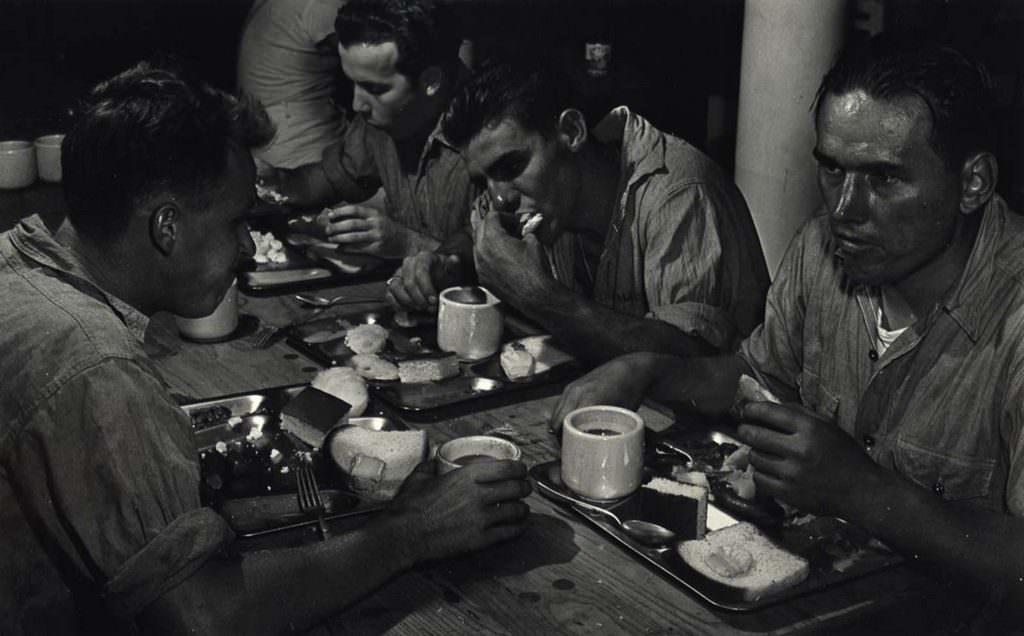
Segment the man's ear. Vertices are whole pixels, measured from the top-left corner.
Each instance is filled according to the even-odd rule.
[[[168,256],[172,253],[181,229],[181,210],[174,202],[165,202],[158,205],[150,216],[150,238],[154,245],[163,255]]]
[[[560,140],[566,148],[573,152],[577,151],[583,147],[588,137],[588,130],[584,115],[578,109],[565,109],[559,116],[557,124],[557,133]]]
[[[971,155],[966,159],[961,169],[961,190],[960,209],[962,214],[970,214],[982,208],[989,200],[995,192],[998,178],[998,163],[994,155],[988,152],[981,152]]]
[[[428,67],[422,71],[419,76],[420,91],[429,97],[434,97],[440,93],[444,77],[444,73],[441,67],[436,65]]]

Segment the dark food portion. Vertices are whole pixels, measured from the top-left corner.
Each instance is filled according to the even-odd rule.
[[[281,428],[294,435],[313,448],[321,448],[327,435],[352,408],[348,403],[311,386],[304,389],[287,403],[281,411]]]

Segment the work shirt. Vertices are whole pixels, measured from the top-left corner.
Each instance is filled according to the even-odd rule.
[[[276,135],[272,142],[254,153],[261,162],[277,167],[292,168],[320,161],[324,149],[342,135],[345,127],[345,111],[333,102],[338,83],[343,81],[337,48],[323,46],[334,31],[334,23],[339,9],[346,0],[256,0],[251,7],[244,26],[239,46],[237,82],[243,92],[256,98],[263,104],[276,127]]]
[[[617,194],[617,207],[606,234],[600,258],[592,273],[579,271],[583,264],[576,234],[564,234],[549,251],[554,277],[566,286],[622,314],[651,318],[670,323],[689,335],[699,337],[720,350],[733,351],[761,320],[769,278],[758,236],[742,194],[712,160],[684,140],[662,132],[623,106],[612,110],[591,132],[599,142],[621,145],[620,182]]]
[[[1024,513],[1024,333],[1024,219],[1011,213],[997,196],[984,208],[980,229],[963,273],[940,303],[901,334],[881,356],[877,355],[873,300],[878,290],[848,284],[834,258],[827,217],[812,218],[793,239],[769,293],[764,322],[742,346],[741,353],[763,384],[785,401],[799,402],[852,435],[875,460],[946,500],[1015,515]]]
[[[217,513],[200,505],[198,456],[188,416],[175,404],[141,345],[148,318],[98,286],[71,252],[57,243],[38,217],[31,217],[0,237],[0,355],[0,376],[5,379],[0,401],[0,536],[5,537],[0,552],[0,633],[33,633],[45,633],[39,626],[62,593],[52,588],[54,567],[84,606],[99,604],[113,617],[128,620],[163,593],[184,580],[233,539],[232,531]],[[41,555],[44,546],[51,560]]]
[[[421,149],[401,145],[386,133],[367,124],[362,116],[355,116],[342,140],[324,150],[322,166],[339,199],[351,191],[362,192],[360,200],[370,197],[382,186],[387,196],[387,215],[406,227],[442,242],[459,232],[467,231],[470,206],[479,190],[471,184],[467,164],[460,154],[443,138],[438,124],[432,131]]]

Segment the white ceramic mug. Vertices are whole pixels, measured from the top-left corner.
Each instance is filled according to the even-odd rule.
[[[611,500],[627,496],[639,488],[643,475],[644,423],[641,417],[633,411],[613,406],[598,405],[576,409],[565,416],[562,429],[561,473],[564,484],[575,493],[591,500]]]
[[[494,294],[482,287],[451,287],[442,291],[439,297],[439,304],[437,340],[439,346],[442,350],[456,353],[461,360],[470,361],[480,360],[494,354],[500,348],[503,325],[503,316],[499,300]],[[484,302],[475,302],[470,295],[474,289],[485,296]]]
[[[62,143],[65,135],[61,134],[52,134],[39,137],[35,140],[35,149],[38,175],[41,180],[58,184],[62,179],[61,152]]]
[[[500,438],[480,435],[457,438],[444,443],[438,450],[437,456],[439,473],[444,474],[473,463],[495,460],[506,460],[517,461],[521,459],[522,453],[518,446],[507,440]]]
[[[32,142],[20,140],[0,141],[0,189],[16,189],[26,187],[34,183],[37,177],[37,166],[35,148]]]
[[[222,340],[233,334],[237,327],[239,318],[237,280],[231,286],[214,311],[209,315],[198,318],[188,318],[180,316],[175,316],[176,321],[179,331],[184,338],[199,342],[213,342]]]

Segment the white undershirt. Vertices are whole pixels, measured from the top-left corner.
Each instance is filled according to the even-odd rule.
[[[876,342],[879,354],[884,354],[887,349],[892,345],[894,341],[908,329],[907,325],[899,329],[891,330],[887,329],[882,326],[882,319],[883,317],[881,305],[876,309],[876,333],[877,337]]]

